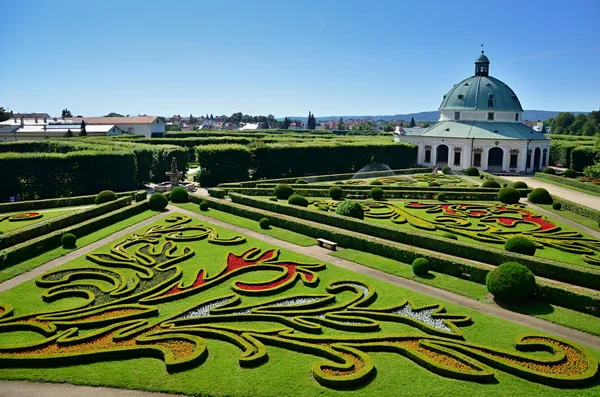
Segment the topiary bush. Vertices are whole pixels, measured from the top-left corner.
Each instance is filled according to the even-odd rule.
[[[150,197],[149,202],[148,200],[149,207],[151,210],[156,211],[161,211],[165,209],[168,204],[168,200],[163,193],[153,193]]]
[[[551,196],[547,190],[543,188],[535,188],[529,193],[528,197],[528,201],[535,204],[552,204],[553,200]]]
[[[201,201],[199,205],[199,209],[202,211],[208,211],[209,209],[209,203],[205,201]]]
[[[270,228],[270,220],[267,218],[261,218],[259,221],[259,225],[261,229],[265,229],[265,230]]]
[[[556,173],[555,169],[551,167],[547,167],[541,172],[548,174],[550,174],[555,175]]]
[[[472,167],[468,167],[465,171],[465,174],[468,176],[480,176],[480,173],[477,167],[471,166]]]
[[[308,182],[304,179],[300,179],[296,180],[295,184],[308,184]]]
[[[536,251],[536,246],[534,242],[524,237],[516,236],[509,239],[505,242],[505,250],[511,252],[519,253],[521,254],[533,256]]]
[[[440,234],[442,235],[440,236],[447,238],[455,240],[458,240],[458,238],[455,234],[448,232],[444,232]]]
[[[447,166],[444,166],[442,169],[442,173],[445,174],[450,174],[451,170],[451,167]]]
[[[177,187],[173,189],[172,189],[169,195],[169,200],[174,203],[185,203],[189,201],[189,195],[187,190],[181,187]]]
[[[485,176],[484,175],[480,175],[480,179],[485,179]]]
[[[517,181],[512,184],[512,186],[513,188],[518,189],[527,189],[528,187],[528,186],[525,182],[521,181]]]
[[[370,190],[370,197],[375,200],[380,200],[382,199],[384,195],[384,191],[380,188],[379,187],[375,187]]]
[[[446,194],[442,192],[436,195],[436,200],[441,201],[446,201]]]
[[[96,197],[95,202],[96,205],[102,204],[108,202],[117,200],[117,196],[116,195],[113,191],[109,190],[104,190],[99,193]]]
[[[536,285],[535,276],[527,267],[515,262],[508,262],[501,265],[489,272],[486,278],[486,284],[487,290],[499,300],[507,303],[521,300],[529,296],[534,292]]]
[[[383,183],[381,181],[377,180],[373,180],[368,183],[371,185],[383,185]]]
[[[61,243],[64,249],[65,248],[75,248],[76,246],[76,240],[77,240],[75,235],[71,233],[66,233],[62,235],[61,239]]]
[[[562,208],[562,203],[558,202],[554,202],[552,205],[552,208],[555,210],[561,210]]]
[[[288,204],[299,206],[306,207],[309,205],[308,200],[304,197],[295,193],[288,198]]]
[[[418,276],[422,276],[427,274],[431,269],[431,265],[429,261],[427,259],[423,258],[418,258],[413,261],[412,265],[413,273]]]
[[[565,177],[570,178],[576,178],[577,176],[577,172],[574,170],[570,169],[566,169],[563,174]]]
[[[287,184],[278,184],[274,189],[274,194],[277,198],[282,200],[286,200],[294,193],[294,189],[290,186]]]
[[[342,196],[343,192],[342,188],[341,188],[337,186],[333,186],[329,188],[329,196],[334,200],[340,200]]]
[[[498,193],[498,200],[506,204],[515,204],[519,202],[520,198],[520,192],[516,189],[512,187],[503,187]]]
[[[496,181],[492,179],[487,179],[489,180],[486,180],[482,183],[481,187],[488,188],[501,188],[501,185]]]
[[[364,213],[363,208],[361,204],[355,201],[350,200],[346,200],[339,204],[336,210],[336,214],[355,218],[360,219],[364,219]]]

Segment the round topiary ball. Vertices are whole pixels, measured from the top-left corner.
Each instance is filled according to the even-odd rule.
[[[295,193],[288,198],[288,204],[299,206],[306,207],[309,205],[308,200],[304,197]]]
[[[442,169],[442,173],[445,174],[449,174],[451,171],[451,167],[447,166],[444,166]]]
[[[342,188],[341,188],[337,186],[333,186],[329,188],[329,194],[332,200],[340,200],[342,196],[343,192]]]
[[[516,189],[512,187],[503,187],[498,193],[498,200],[505,204],[515,204],[519,202],[520,200],[520,192]]]
[[[154,211],[161,211],[165,209],[168,204],[168,200],[163,193],[153,193],[150,197],[148,202],[149,206],[150,209]]]
[[[199,209],[202,211],[208,211],[209,209],[209,203],[205,201],[201,201],[199,205]]]
[[[501,186],[499,183],[492,179],[487,179],[489,180],[485,180],[482,184],[481,187],[488,188],[501,188]]]
[[[117,200],[117,196],[116,195],[113,191],[109,190],[104,190],[99,193],[96,197],[95,202],[96,205],[102,204],[108,202]]]
[[[71,233],[66,233],[62,235],[61,239],[61,243],[64,249],[65,248],[75,248],[76,246],[76,240],[77,240],[75,235]]]
[[[446,194],[442,192],[436,195],[436,200],[441,201],[446,201]]]
[[[455,240],[458,240],[458,238],[455,234],[448,232],[444,232],[440,235],[443,237]]]
[[[521,181],[517,181],[512,184],[512,186],[513,188],[518,189],[527,189],[528,187],[528,186],[525,182]]]
[[[295,184],[308,184],[308,182],[304,179],[300,179],[296,180]]]
[[[565,177],[570,178],[576,178],[577,176],[577,172],[574,170],[570,169],[566,169],[563,174]]]
[[[536,251],[536,246],[534,242],[524,237],[516,236],[509,239],[505,242],[505,250],[512,252],[533,256]]]
[[[187,190],[181,187],[176,187],[170,191],[169,198],[170,201],[174,203],[185,203],[189,201],[189,195]]]
[[[562,208],[562,203],[558,202],[554,202],[552,205],[552,208],[555,210],[561,210]]]
[[[555,175],[556,173],[555,169],[550,167],[546,167],[543,171],[543,173]]]
[[[361,204],[355,201],[349,200],[344,200],[336,209],[336,214],[355,218],[360,219],[364,219],[364,213],[363,208]]]
[[[547,190],[543,188],[535,188],[529,193],[528,197],[528,201],[535,204],[552,204],[553,200],[551,196]]]
[[[477,167],[471,166],[472,167],[468,167],[465,171],[465,174],[468,176],[480,176],[480,175],[479,171]]]
[[[384,191],[380,188],[379,187],[375,187],[370,190],[370,197],[375,200],[380,200],[382,199],[384,195]]]
[[[536,285],[535,276],[527,267],[515,262],[509,262],[501,265],[489,273],[486,278],[486,285],[488,290],[496,298],[504,302],[515,302],[524,299],[534,292]]]
[[[371,185],[383,185],[383,183],[379,180],[373,180],[368,183]]]
[[[270,227],[270,220],[267,218],[261,218],[259,221],[259,225],[261,229],[269,229]]]
[[[485,179],[485,176],[484,175],[480,175],[480,179]]]
[[[286,200],[294,193],[294,189],[290,186],[286,184],[278,184],[274,189],[274,194],[277,198],[282,200]]]
[[[423,258],[418,258],[413,261],[412,265],[413,273],[418,276],[422,276],[427,274],[431,269],[431,265],[429,261],[427,259]]]

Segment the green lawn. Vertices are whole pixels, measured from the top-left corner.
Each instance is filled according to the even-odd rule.
[[[5,219],[0,221],[0,232],[5,233],[25,227],[32,226],[30,225],[38,224],[63,215],[75,212],[79,208],[75,207],[76,208],[45,211],[27,211],[3,214],[0,214],[0,218],[3,218],[12,215],[23,213],[40,213],[43,215],[41,218],[37,218],[29,220],[15,221],[10,221],[9,219]]]
[[[535,204],[549,211],[561,216],[565,218],[573,221],[597,231],[600,231],[600,227],[598,222],[592,219],[584,217],[580,215],[570,211],[562,209],[560,210],[556,210],[552,208],[552,205]]]
[[[204,222],[195,221],[170,229],[167,218],[154,223],[168,229],[153,232],[155,248],[165,243],[167,235],[178,246],[165,255],[159,251],[146,251],[137,258],[137,266],[123,260],[123,253],[111,260],[110,267],[97,265],[82,256],[55,270],[56,276],[49,276],[46,281],[59,280],[82,266],[103,273],[118,272],[123,280],[97,277],[86,279],[83,274],[69,284],[61,284],[54,288],[89,290],[95,300],[89,302],[80,294],[50,295],[56,299],[39,299],[47,290],[30,281],[0,294],[0,304],[13,304],[16,317],[42,311],[58,311],[87,306],[118,309],[125,298],[130,305],[139,302],[159,310],[148,316],[149,326],[135,322],[138,332],[115,341],[110,336],[97,340],[98,327],[107,330],[110,326],[94,323],[105,319],[117,324],[127,320],[128,314],[119,313],[120,318],[94,315],[86,308],[81,317],[91,322],[86,327],[64,317],[61,329],[78,328],[87,341],[58,346],[50,342],[48,353],[63,357],[58,364],[33,368],[9,366],[6,348],[0,354],[3,367],[0,378],[74,383],[209,396],[395,396],[400,394],[414,396],[489,396],[493,395],[538,396],[595,396],[600,392],[597,376],[591,385],[575,389],[562,389],[535,383],[493,368],[494,382],[484,384],[442,376],[399,354],[370,348],[366,341],[389,349],[403,335],[420,340],[430,338],[433,330],[420,321],[401,316],[374,317],[380,328],[358,332],[358,328],[373,310],[400,305],[407,299],[413,302],[413,310],[422,305],[443,304],[448,313],[457,316],[472,316],[472,325],[463,324],[451,331],[457,337],[461,332],[466,342],[514,352],[515,338],[522,333],[542,334],[525,327],[454,305],[328,264],[321,270],[310,268],[317,260],[281,248],[277,267],[252,267],[258,255],[247,256],[244,263],[226,267],[225,257],[230,253],[239,256],[250,249],[260,249],[262,255],[275,247],[247,237],[244,243],[223,245],[227,240],[231,243],[236,234],[224,228],[216,227],[221,244],[211,244],[206,237],[207,230],[195,225],[212,226]],[[191,353],[183,342],[206,343],[208,353],[205,360],[176,372],[167,372],[162,358],[133,358],[147,334],[160,335],[159,329],[185,339],[146,342],[153,346],[171,350],[177,359],[187,358]],[[376,369],[372,379],[342,392],[317,383],[312,373],[321,368],[326,377],[337,379],[346,372],[340,367],[320,367],[334,362],[314,354],[324,349],[348,362],[353,376],[360,376],[372,363]],[[215,317],[218,305],[197,309],[202,302],[232,296],[234,285],[251,289],[237,294],[243,306],[261,306],[284,316],[248,314],[237,305],[224,310],[241,312],[225,322],[226,317]],[[222,337],[215,338],[216,331],[247,344],[255,337],[262,341],[279,340],[277,347],[265,344],[268,360],[249,367],[239,365],[241,349]],[[99,359],[87,364],[76,364],[62,354],[74,350],[80,359],[90,349],[108,348],[129,348],[126,359],[117,360]],[[25,332],[16,328],[0,327],[4,347],[11,343],[30,344],[42,340],[34,321]],[[319,313],[337,310],[340,316],[353,312],[346,309],[349,302],[371,296],[375,298],[360,305],[359,317],[344,323],[344,332]],[[313,270],[312,283],[297,280],[287,289],[273,289],[282,271],[289,271],[290,266],[297,266],[296,271]],[[140,302],[140,297],[152,293],[152,287],[175,293],[168,299]],[[18,357],[40,357],[45,348],[33,347]],[[177,263],[177,267],[161,265],[182,254],[191,255],[194,255]],[[248,284],[240,284],[249,282],[267,289],[268,295],[256,295]],[[528,360],[552,357],[546,352],[524,353]],[[172,329],[164,320],[182,315],[187,318],[187,325],[174,321]],[[183,273],[181,283],[175,288],[170,280],[179,268]],[[452,346],[465,344],[444,331],[444,338]],[[438,350],[428,358],[448,357],[450,369],[456,361]],[[119,249],[129,255],[142,245],[130,244]],[[302,348],[290,344],[290,340],[309,336]],[[112,244],[94,251],[106,260]],[[307,302],[298,300],[325,296],[332,301]],[[33,321],[17,317],[4,320],[13,324]],[[178,292],[200,284],[195,293],[185,295]],[[357,341],[351,350],[346,349],[344,339]],[[252,342],[250,353],[257,354],[263,349]],[[254,333],[251,339],[242,339],[241,330]],[[243,266],[252,271],[235,273],[237,266]],[[278,331],[294,328],[294,333],[286,336]],[[307,323],[321,326],[308,333]],[[328,284],[346,284],[328,290]],[[275,306],[264,306],[274,300],[281,302]],[[204,277],[197,277],[199,269],[205,269]],[[141,236],[147,231],[146,227],[135,232]],[[600,352],[589,351],[597,360]],[[230,277],[218,278],[229,270]],[[385,335],[388,342],[378,342]],[[468,365],[479,365],[476,359]]]
[[[406,187],[425,187],[429,186],[429,182],[435,182],[444,187],[467,187],[476,185],[466,178],[458,175],[446,175],[439,172],[437,174],[425,173],[399,175],[384,177],[360,178],[358,173],[355,178],[351,179],[325,182],[316,182],[311,184],[354,185],[369,187],[370,183],[376,180],[380,181],[383,185],[390,186],[394,186],[399,188]]]
[[[8,280],[18,275],[26,272],[52,260],[65,255],[73,250],[58,247],[33,258],[0,270],[0,282]],[[151,211],[146,211],[136,215],[90,234],[77,239],[77,248],[81,248],[87,245],[109,236],[114,233],[156,215],[156,213]]]
[[[351,249],[345,249],[331,254],[333,256],[341,258],[383,271],[395,275],[413,280],[462,295],[486,303],[493,304],[485,285],[458,278],[437,272],[431,272],[428,276],[422,277],[414,275],[411,265],[380,256]],[[525,302],[511,305],[503,305],[504,308],[521,313],[531,315],[557,324],[576,329],[595,335],[600,336],[600,318],[534,299],[530,299]]]
[[[573,186],[565,184],[552,180],[541,178],[535,178],[534,176],[534,179],[538,180],[538,181],[569,189],[580,192],[595,196],[600,196],[600,193],[593,191],[588,190]]]

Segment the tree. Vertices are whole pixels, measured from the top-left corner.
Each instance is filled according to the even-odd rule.
[[[85,121],[82,120],[81,125],[80,136],[87,136],[86,126]]]
[[[287,129],[289,128],[290,122],[289,118],[287,117],[285,117],[283,123],[282,129],[288,130]]]
[[[314,115],[309,111],[309,114],[307,122],[307,129],[310,130],[315,130],[316,126],[316,119]]]
[[[358,127],[358,131],[362,133],[366,133],[369,134],[374,132],[372,123],[371,122],[367,122],[367,123],[362,124]]]
[[[10,119],[10,112],[6,111],[4,107],[0,107],[0,122],[5,121],[9,119]]]
[[[123,115],[115,112],[112,112],[108,114],[103,117],[124,117]],[[66,117],[68,116],[63,116]]]
[[[412,128],[416,126],[416,121],[415,123],[414,117],[411,117],[410,124],[409,122],[409,127]]]
[[[62,117],[64,118],[69,117],[73,117],[71,111],[66,108],[62,110]]]
[[[71,129],[68,129],[64,136],[65,138],[69,138],[73,137],[73,133],[72,133]]]
[[[197,122],[197,118],[195,118],[191,113],[189,119],[189,124],[196,124]]]
[[[392,122],[388,122],[383,128],[384,131],[387,132],[392,132],[394,131],[397,124],[398,123]]]
[[[213,114],[210,114],[210,120],[214,120]]]
[[[422,124],[422,128],[427,128],[431,126],[431,123],[427,122],[426,122]]]
[[[568,133],[568,129],[575,120],[575,118],[573,114],[569,112],[560,112],[552,121],[552,125],[551,125],[553,132],[558,133]]]
[[[343,130],[345,129],[345,125],[343,120],[344,119],[340,117],[340,118],[337,124],[337,129],[339,130]]]
[[[182,131],[180,127],[178,125],[174,124],[168,127],[167,131],[171,131],[178,132]]]

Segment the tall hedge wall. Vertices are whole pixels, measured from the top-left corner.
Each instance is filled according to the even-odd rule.
[[[570,166],[573,170],[581,172],[586,167],[595,164],[595,159],[596,155],[595,148],[591,146],[581,146],[574,148],[571,152],[571,161]]]
[[[252,153],[248,147],[241,145],[231,145],[206,145],[196,147],[197,160],[200,166],[200,171],[197,177],[197,181],[204,186],[216,186],[219,182],[226,181],[240,181],[247,180],[249,176],[249,172],[252,162]]]

